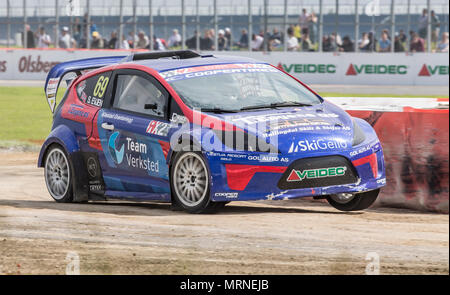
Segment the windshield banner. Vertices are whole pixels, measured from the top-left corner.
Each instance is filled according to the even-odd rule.
[[[216,75],[225,74],[247,73],[268,72],[279,72],[279,70],[268,64],[249,64],[244,63],[240,64],[225,64],[202,66],[192,67],[188,68],[184,68],[160,72],[160,75],[168,82],[193,78]]]

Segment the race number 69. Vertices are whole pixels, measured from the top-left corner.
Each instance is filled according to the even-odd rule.
[[[102,98],[105,93],[109,80],[109,78],[107,77],[101,76],[98,80],[95,86],[93,94],[95,97]]]

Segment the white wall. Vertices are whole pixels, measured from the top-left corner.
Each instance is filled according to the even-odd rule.
[[[340,53],[278,52],[267,53],[259,52],[222,52],[213,54],[241,55],[268,62],[276,66],[281,66],[288,72],[299,78],[306,83],[317,84],[384,85],[437,85],[446,86],[449,82],[449,55],[440,53],[422,53],[410,54],[398,53],[394,54],[388,53]],[[118,55],[129,55],[128,51],[119,51],[97,50],[92,51],[82,50],[10,50],[0,49],[0,80],[44,80],[48,71],[52,64],[65,61],[99,56]],[[425,64],[425,76],[419,75]],[[353,75],[349,75],[349,68],[353,65]]]

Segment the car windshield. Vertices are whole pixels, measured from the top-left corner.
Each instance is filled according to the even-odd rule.
[[[203,109],[237,111],[243,109],[255,109],[268,107],[313,105],[321,103],[320,99],[313,93],[294,79],[281,71],[267,64],[224,64],[222,65],[215,65],[186,68],[168,71],[160,73],[175,90],[189,107]]]

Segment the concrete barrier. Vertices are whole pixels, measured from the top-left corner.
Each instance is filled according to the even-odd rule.
[[[353,116],[365,119],[374,127],[381,141],[385,157],[387,180],[387,184],[377,201],[378,206],[398,207],[407,208],[423,211],[449,213],[449,118],[448,99],[433,99],[425,98],[421,99],[385,98],[380,99],[364,98],[329,98],[328,100],[344,108]]]

